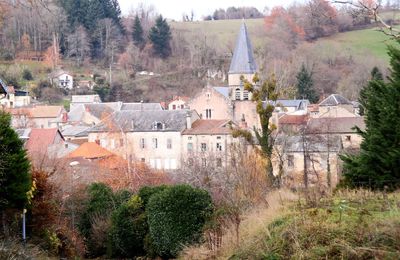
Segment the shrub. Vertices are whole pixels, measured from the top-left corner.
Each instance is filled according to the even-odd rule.
[[[160,185],[162,186],[156,186],[152,187],[148,186],[143,187],[139,190],[138,195],[141,199],[143,203],[143,206],[146,207],[152,195],[156,194],[165,190],[168,186],[164,185]]]
[[[112,224],[109,237],[109,241],[108,254],[113,257],[130,257],[141,256],[145,254],[144,247],[144,240],[148,231],[146,216],[141,199],[136,194],[127,202],[121,205],[112,215]]]
[[[148,219],[150,234],[154,248],[159,255],[165,257],[175,257],[185,245],[192,244],[200,241],[203,227],[206,222],[212,214],[212,201],[210,195],[204,190],[193,188],[187,185],[179,185],[166,188],[162,191],[154,194],[151,196],[146,208]]]
[[[33,76],[30,70],[28,69],[24,69],[22,73],[22,75],[23,79],[28,80],[28,81],[33,80]]]

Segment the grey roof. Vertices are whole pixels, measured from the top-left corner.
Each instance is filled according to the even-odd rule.
[[[308,123],[307,128],[307,133],[335,133],[339,134],[350,133],[355,133],[355,130],[351,129],[357,125],[361,130],[365,129],[364,117],[338,117],[336,118],[311,118]]]
[[[253,50],[252,45],[250,39],[248,35],[247,28],[244,22],[243,22],[240,29],[231,63],[230,65],[229,74],[254,74],[257,70],[257,66],[253,54]]]
[[[97,104],[80,104],[74,107],[68,114],[68,121],[72,122],[76,122],[81,121],[83,117],[85,112],[89,113],[93,116],[99,119],[105,118],[106,117],[113,113],[115,110],[105,103],[101,103]]]
[[[103,122],[95,126],[88,130],[88,132],[98,132],[117,131],[132,132],[165,131],[181,131],[186,129],[186,118],[188,111],[186,110],[171,110],[149,111],[132,111],[127,110],[123,111],[117,111],[107,118],[103,120]],[[163,125],[163,130],[154,130],[154,123],[158,123],[157,122]]]
[[[321,102],[320,102],[319,106],[336,106],[342,104],[346,105],[350,105],[352,104],[349,100],[342,96],[337,94],[332,94],[329,96]]]
[[[18,135],[20,139],[25,140],[29,139],[30,134],[31,130],[31,128],[26,128],[22,129],[17,129],[15,130]]]
[[[0,93],[5,94],[7,94],[7,86],[1,79],[0,77]]]
[[[227,98],[229,97],[229,87],[213,87],[215,91],[216,90],[219,93]]]
[[[301,109],[301,105],[302,107],[303,105],[304,109],[307,108],[308,104],[310,104],[310,102],[309,101],[305,99],[297,100],[298,99],[292,100],[287,100],[279,99],[275,101],[269,101],[270,103],[271,104],[275,106],[288,107],[294,107],[298,109]],[[263,102],[265,107],[266,102],[267,101]]]
[[[338,152],[342,149],[342,145],[340,136],[336,135],[332,135],[328,136],[324,135],[308,135],[306,136],[281,136],[276,139],[276,145],[282,145],[285,152],[305,152],[303,151],[310,152]]]
[[[87,130],[91,129],[90,128],[90,126],[82,125],[74,125],[76,126],[71,126],[66,128],[62,131],[62,135],[66,137],[69,136],[76,136],[74,137],[82,136],[86,136],[88,135]]]
[[[91,95],[72,95],[71,102],[74,103],[97,103],[101,102],[101,100],[98,94],[95,94]]]
[[[120,110],[122,111],[127,110],[135,111],[142,110],[162,110],[162,107],[160,103],[145,103],[137,102],[135,103],[123,103]]]

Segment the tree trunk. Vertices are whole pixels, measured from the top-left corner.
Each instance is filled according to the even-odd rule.
[[[2,219],[3,235],[6,237],[8,237],[9,233],[8,235],[8,230],[6,222],[6,214],[5,210],[2,210]]]

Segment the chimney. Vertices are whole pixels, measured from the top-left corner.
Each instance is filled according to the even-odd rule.
[[[143,100],[141,100],[140,103],[141,105],[140,110],[143,111]]]
[[[187,129],[191,129],[192,128],[191,115],[190,111],[187,111],[186,116],[186,127]]]
[[[64,123],[68,121],[68,113],[67,112],[63,112],[62,117],[62,122],[64,122]]]
[[[239,127],[243,129],[247,129],[248,128],[247,123],[245,119],[245,115],[243,114],[242,113],[242,117]]]

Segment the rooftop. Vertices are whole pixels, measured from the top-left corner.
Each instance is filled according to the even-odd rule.
[[[193,128],[184,130],[183,134],[186,135],[198,135],[205,134],[209,135],[226,134],[230,134],[231,130],[228,124],[229,124],[230,120],[206,120],[198,119],[200,120],[196,120],[192,125],[192,127]]]
[[[33,118],[56,118],[59,116],[60,116],[64,109],[63,106],[34,106],[36,107],[29,108],[28,111],[30,117]]]
[[[74,151],[68,155],[66,156],[69,158],[76,158],[81,157],[87,159],[95,159],[102,158],[115,155],[113,153],[109,151],[97,144],[93,142],[86,142],[81,145]]]
[[[342,149],[342,145],[340,136],[336,135],[329,136],[323,135],[313,135],[311,136],[281,136],[276,139],[276,144],[284,146],[283,150],[287,153],[294,152],[299,152],[303,153],[305,147],[307,152],[338,152]],[[306,145],[303,145],[305,141]]]
[[[310,118],[307,128],[307,132],[312,133],[354,133],[353,127],[358,126],[361,130],[365,129],[364,117],[338,117],[336,118]]]
[[[337,94],[333,94],[327,97],[327,98],[320,102],[319,106],[329,106],[346,105],[352,105],[352,104],[349,100],[342,96]]]
[[[306,115],[292,115],[286,114],[279,118],[279,124],[290,124],[297,125],[304,124],[307,122],[308,116]]]
[[[121,110],[129,110],[133,111],[148,110],[146,111],[155,110],[163,110],[161,104],[159,103],[151,103],[137,102],[135,103],[123,103],[120,109]]]
[[[58,129],[56,128],[52,128],[48,129],[32,129],[30,133],[29,138],[26,144],[26,149],[30,152],[39,152],[48,151],[46,150],[50,145],[54,144],[57,136],[58,135],[63,139],[62,135]]]

